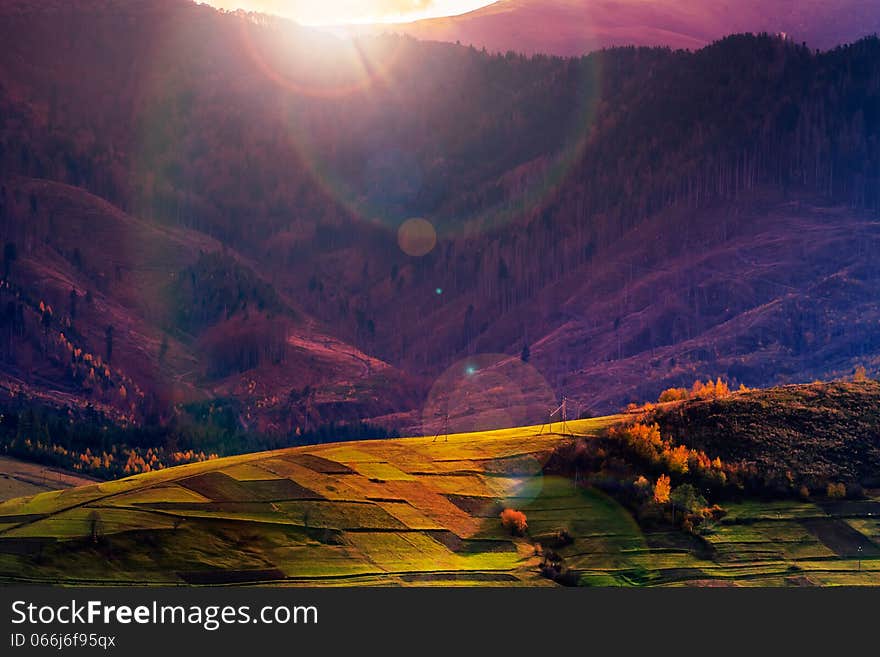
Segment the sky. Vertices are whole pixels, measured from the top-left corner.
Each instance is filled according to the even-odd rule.
[[[242,9],[250,11],[257,11],[286,17],[308,25],[321,25],[349,23],[394,22],[410,21],[425,18],[460,14],[492,3],[493,0],[202,0],[206,4],[229,10]]]

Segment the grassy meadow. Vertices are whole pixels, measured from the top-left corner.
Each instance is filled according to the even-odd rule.
[[[185,465],[115,481],[6,501],[0,505],[0,578],[6,582],[127,585],[187,584],[192,585],[268,584],[279,585],[557,585],[541,574],[547,553],[565,563],[569,584],[627,586],[880,584],[880,499],[826,502],[741,502],[724,505],[728,512],[706,535],[695,536],[674,528],[644,530],[625,507],[597,489],[578,486],[569,478],[545,473],[546,458],[566,437],[527,427],[470,434],[318,445],[245,455]],[[516,537],[503,527],[498,516],[507,507],[526,513],[528,532]],[[569,423],[576,435],[591,436],[622,419],[618,416]]]

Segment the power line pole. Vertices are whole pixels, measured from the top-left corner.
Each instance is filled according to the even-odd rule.
[[[443,433],[444,435],[444,442],[448,442],[448,435],[449,431],[448,428],[449,414],[447,409],[444,414],[443,418],[443,422],[434,437],[432,442],[436,442],[440,434]]]
[[[548,426],[548,433],[553,433],[553,418],[558,415],[561,419],[562,425],[562,435],[572,435],[567,423],[568,417],[568,404],[569,400],[567,397],[563,397],[560,405],[556,409],[549,411],[548,421],[539,427],[538,435],[542,434],[545,426]]]

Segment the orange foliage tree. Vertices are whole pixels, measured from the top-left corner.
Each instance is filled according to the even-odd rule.
[[[660,474],[654,487],[654,501],[659,504],[664,504],[669,503],[671,491],[671,481],[668,475]]]
[[[527,529],[527,520],[526,516],[523,512],[507,508],[503,510],[500,515],[502,526],[515,535],[523,535]]]

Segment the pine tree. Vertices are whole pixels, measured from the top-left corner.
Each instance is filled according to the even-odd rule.
[[[108,325],[105,332],[106,351],[106,355],[107,365],[112,364],[113,344],[114,330],[112,325]]]

